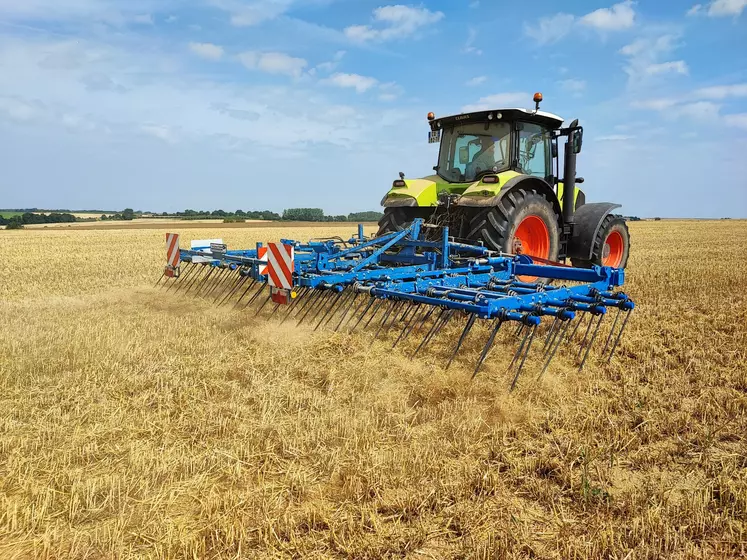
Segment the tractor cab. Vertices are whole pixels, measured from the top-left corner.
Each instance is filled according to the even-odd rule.
[[[430,120],[431,131],[429,135],[429,143],[440,142],[438,164],[434,169],[439,177],[448,183],[472,183],[487,174],[498,174],[508,171],[548,179],[554,175],[553,154],[558,153],[553,147],[557,132],[564,119],[550,113],[520,109],[504,109],[471,113]]]

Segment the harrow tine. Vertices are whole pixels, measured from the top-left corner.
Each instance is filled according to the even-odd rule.
[[[166,293],[168,293],[175,285],[176,287],[175,293],[184,285],[189,277],[196,267],[196,264],[189,262],[184,273],[179,275],[178,282],[173,282],[169,284]],[[164,288],[167,283],[165,283],[160,287]]]
[[[427,320],[429,314],[433,312],[435,308],[431,307],[432,306],[418,304],[418,306],[423,308],[417,311],[413,316],[409,324],[403,331],[400,341],[403,341],[409,337],[413,332],[416,328],[423,324],[423,322]],[[425,316],[425,319],[420,319]]]
[[[612,347],[608,358],[607,363],[611,363],[615,350],[625,329],[626,326],[632,312],[632,310],[628,310],[622,324],[619,332]]]
[[[315,331],[321,326],[325,319],[336,306],[336,305],[342,301],[343,297],[347,297],[348,293],[343,296],[344,291],[336,294],[332,299],[332,303],[315,327]]]
[[[579,367],[579,371],[582,370],[587,359],[596,337],[599,331],[600,325],[605,315],[606,314],[600,314],[595,327],[591,338],[588,344],[582,361]]]
[[[581,356],[584,348],[594,320],[594,316],[592,314],[591,317],[582,340],[579,347],[579,351],[576,358],[578,360]]]
[[[190,293],[194,287],[196,287],[207,279],[213,271],[213,267],[208,265],[203,265],[202,268],[187,288],[188,289],[184,292],[184,296]]]
[[[327,304],[331,301],[333,306],[337,293],[328,292],[324,297],[320,305],[316,306],[316,311],[309,321],[314,322],[319,315],[320,315],[323,310],[327,308]]]
[[[339,311],[339,308],[345,307],[346,303],[357,296],[352,289],[346,289],[341,293],[341,297],[335,306],[336,307],[339,303],[339,307],[334,309],[333,311],[324,322],[325,328],[332,320]]]
[[[610,330],[608,335],[603,349],[601,353],[603,357],[606,353],[610,342],[617,325],[620,316],[622,312],[622,309],[618,308],[615,317],[613,324]]]
[[[355,324],[350,330],[349,332],[353,332],[362,321],[364,317],[365,317],[369,310],[376,302],[377,301],[375,297],[370,297],[370,301],[368,305],[360,316],[358,320]]]
[[[554,336],[556,333],[556,328],[560,320],[560,315],[557,315],[552,323],[547,335],[543,348],[543,352],[547,352],[552,343],[551,340],[554,341]]]
[[[247,280],[250,276],[242,276],[239,272],[239,278],[237,281],[228,292],[220,301],[218,305],[219,307],[221,306],[236,293]]]
[[[256,279],[252,279],[250,283],[237,301],[234,305],[234,309],[239,306],[239,305],[241,301],[246,295],[257,283]]]
[[[230,278],[232,272],[229,267],[225,267],[227,268],[221,270],[217,276],[216,281],[208,292],[205,296],[207,298],[212,296],[216,291],[216,290],[220,292],[221,288],[226,281],[227,278]]]
[[[198,281],[197,286],[197,291],[195,292],[195,296],[199,296],[200,293],[206,284],[210,282],[210,279],[216,269],[217,268],[213,266],[209,266],[209,270],[207,274],[203,278]]]
[[[280,324],[282,325],[289,317],[293,315],[295,311],[303,297],[307,294],[310,288],[304,286],[298,294],[296,298],[292,300],[291,304],[288,307],[287,312],[283,318]]]
[[[206,269],[204,265],[195,265],[194,268],[195,272],[190,277],[188,281],[185,281],[183,294],[187,294],[196,280],[205,273]],[[182,286],[178,286],[174,293],[178,292]]]
[[[511,385],[509,391],[513,391],[516,385],[519,378],[521,372],[523,368],[527,357],[530,351],[535,335],[538,326],[534,326],[530,330],[525,337],[528,336],[528,343],[518,368]]]
[[[576,323],[573,330],[570,334],[568,338],[568,344],[570,344],[579,329],[579,328],[583,322],[586,316],[582,315]]]
[[[378,336],[381,332],[385,325],[389,317],[392,313],[398,306],[400,302],[390,302],[387,311],[385,312],[374,336],[374,339],[378,338]]]
[[[561,345],[563,341],[564,336],[570,327],[570,320],[566,320],[562,326],[558,329],[559,333],[557,336],[557,340],[552,348],[542,369],[538,377],[538,381],[541,378],[549,366],[551,362],[554,357],[557,350]]]
[[[371,316],[364,326],[364,328],[367,328],[376,316],[380,307],[386,302],[390,300],[380,299],[379,299],[374,307],[372,311],[372,315]]]
[[[221,285],[217,289],[215,301],[217,301],[225,292],[228,287],[232,287],[233,283],[238,280],[234,277],[240,277],[239,268],[231,269],[229,267],[228,271]]]
[[[270,301],[272,297],[272,293],[270,293],[263,303],[259,308],[255,314],[255,317],[259,315],[268,302]]]
[[[343,313],[339,321],[334,329],[334,332],[337,332],[340,328],[345,320],[346,317],[351,308],[354,306],[355,302],[361,294],[355,292],[351,300],[348,305],[345,306]],[[365,304],[365,299],[363,299],[360,304],[356,308],[356,312],[361,306]],[[354,312],[352,316],[355,316],[355,312]]]
[[[509,366],[506,371],[507,373],[512,369],[518,358],[521,354],[528,337],[530,333],[527,331],[522,339],[520,344],[517,349]]]
[[[268,287],[268,285],[265,281],[260,287],[257,291],[248,301],[244,306],[243,309],[245,309],[254,302],[255,299],[264,291],[265,287]]]
[[[416,302],[413,306],[415,310],[406,322],[402,330],[392,346],[392,348],[396,347],[398,343],[402,340],[403,336],[413,322],[416,320],[417,316],[420,312],[420,308],[421,304]]]
[[[474,324],[477,317],[475,313],[471,313],[469,317],[453,352],[450,357],[445,369],[448,370],[460,349],[466,337]]]
[[[205,297],[206,298],[210,297],[213,293],[222,283],[225,279],[227,269],[221,268],[216,276],[216,277],[209,290],[206,292]]]
[[[412,359],[418,354],[420,350],[424,348],[447,321],[450,317],[452,311],[445,307],[444,307],[428,332],[421,343],[410,358]]]
[[[405,336],[409,336],[409,334],[419,334],[420,330],[428,321],[431,316],[436,310],[438,308],[431,306],[429,310],[425,313],[423,319]]]
[[[165,270],[164,270],[158,280],[154,286],[154,288],[158,286],[163,278],[165,277]],[[176,280],[179,278],[175,279]]]
[[[296,325],[299,326],[306,316],[311,312],[318,301],[324,296],[324,292],[321,290],[316,290],[305,304],[306,311],[297,323]],[[298,311],[299,315],[304,308],[303,308]],[[314,302],[312,305],[312,301]]]
[[[503,323],[503,319],[498,319],[495,326],[492,331],[484,347],[478,362],[472,375],[472,379],[474,379],[478,373],[480,368],[487,356],[489,351],[493,344],[496,336],[501,327]]]

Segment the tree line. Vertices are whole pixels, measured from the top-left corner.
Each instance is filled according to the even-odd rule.
[[[0,214],[0,226],[6,226],[7,229],[22,229],[25,225],[34,224],[69,223],[76,222],[77,218],[73,214],[67,213],[52,212],[48,214],[28,212],[24,212],[23,214],[19,214],[6,218]]]

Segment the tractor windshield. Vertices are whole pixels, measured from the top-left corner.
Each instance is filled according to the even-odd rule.
[[[494,170],[501,171],[509,168],[510,124],[503,122],[493,123],[474,123],[459,125],[449,129],[445,129],[442,136],[437,171],[438,175],[450,182],[467,182],[476,180],[483,172]]]

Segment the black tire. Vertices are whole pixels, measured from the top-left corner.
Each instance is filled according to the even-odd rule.
[[[482,241],[485,246],[492,250],[515,254],[514,237],[518,226],[526,217],[533,216],[539,217],[544,223],[549,235],[549,250],[547,256],[539,255],[535,256],[554,261],[558,258],[560,239],[560,217],[555,211],[550,201],[533,189],[528,190],[514,189],[505,195],[501,200],[498,206],[488,208],[477,213],[471,221],[468,239],[472,241]]]
[[[596,235],[593,243],[591,260],[575,258],[570,259],[574,267],[590,268],[594,265],[602,265],[605,257],[605,245],[610,235],[614,232],[619,233],[622,238],[623,244],[623,251],[621,260],[618,268],[626,268],[630,249],[630,237],[628,228],[626,222],[622,216],[609,214],[603,220]]]
[[[434,208],[406,207],[392,207],[384,209],[384,214],[378,223],[379,227],[377,235],[378,236],[393,232],[401,231],[409,226],[415,218],[422,218],[427,221],[428,217],[433,213]]]

